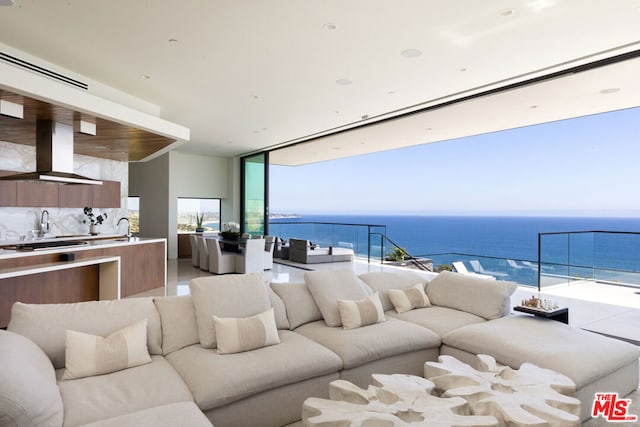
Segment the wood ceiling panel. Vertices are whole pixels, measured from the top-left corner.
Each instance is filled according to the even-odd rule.
[[[96,124],[96,136],[74,132],[74,152],[78,154],[120,161],[138,161],[172,144],[175,140],[163,136],[129,126],[90,116],[59,106],[40,101],[9,92],[0,90],[0,97],[4,100],[24,105],[24,119],[18,119],[0,115],[0,140],[15,143],[32,146],[36,146],[36,121],[41,119],[52,120],[73,126],[75,121],[84,120]]]

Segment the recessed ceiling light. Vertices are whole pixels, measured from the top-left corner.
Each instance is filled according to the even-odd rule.
[[[464,68],[459,68],[459,70],[457,71],[462,72],[466,72],[467,70],[467,68],[462,67]]]
[[[425,130],[428,132],[432,131],[432,128],[430,127]]]
[[[514,12],[514,10],[510,8],[505,8],[507,9],[503,9],[498,12],[499,15],[505,17],[512,15]]]
[[[258,95],[251,95],[251,98],[256,100],[260,98],[259,97]]]
[[[533,109],[539,108],[538,107],[538,105],[532,105],[528,108]]]
[[[397,92],[393,91],[389,91],[388,94],[391,95],[395,94]]]
[[[365,120],[369,118],[369,116],[365,114],[366,115],[362,115],[361,118],[363,120]]]
[[[233,144],[233,141],[227,141],[227,144]]]
[[[336,25],[332,23],[325,23],[323,26],[323,28],[327,30],[332,31],[337,29],[337,25]]]
[[[333,150],[339,150],[342,148],[340,147],[332,147]]]
[[[141,79],[148,80],[151,78],[149,75],[145,74],[140,74],[140,76],[139,76]]]
[[[405,57],[406,58],[413,58],[418,57],[422,55],[422,53],[420,50],[416,49],[406,49],[401,52],[401,56]]]
[[[178,41],[177,39],[171,38],[168,40],[168,42],[173,43],[177,43]]]
[[[621,90],[619,89],[621,88],[607,88],[600,91],[601,94],[610,94],[615,93]]]
[[[350,85],[353,83],[350,79],[345,78],[341,78],[336,80],[336,84],[341,85],[345,85],[343,86]]]

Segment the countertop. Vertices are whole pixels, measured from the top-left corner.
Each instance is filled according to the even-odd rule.
[[[137,245],[141,244],[161,242],[166,242],[165,238],[143,238],[133,237],[128,240],[126,236],[120,235],[100,235],[96,236],[88,235],[76,235],[51,238],[28,240],[17,242],[0,241],[0,247],[18,244],[23,244],[43,242],[76,241],[84,241],[88,243],[82,245],[62,246],[38,249],[31,251],[18,251],[14,249],[8,249],[0,248],[0,259],[6,259],[26,257],[57,253],[65,253],[90,250],[100,248]]]

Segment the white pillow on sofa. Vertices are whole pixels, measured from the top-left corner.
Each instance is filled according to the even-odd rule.
[[[334,327],[342,326],[340,315],[337,302],[339,299],[348,300],[359,300],[367,297],[372,292],[364,282],[362,282],[352,270],[328,270],[326,271],[310,271],[305,274],[305,281],[310,292],[324,319],[327,326]]]
[[[221,318],[213,316],[217,341],[218,354],[226,354],[237,353],[256,349],[280,343],[280,339],[278,333],[275,320],[274,309],[272,308],[260,314],[246,318]]]
[[[375,293],[361,300],[354,301],[352,300],[338,300],[337,302],[340,316],[344,329],[353,329],[386,321],[384,315],[378,292]]]
[[[512,282],[488,280],[467,275],[447,271],[443,271],[435,278],[429,282],[426,292],[432,304],[447,307],[474,314],[488,320],[496,319],[508,314],[509,310],[510,297],[518,286]]]
[[[412,287],[404,289],[389,289],[388,293],[390,300],[394,307],[397,313],[403,313],[418,308],[422,308],[431,306],[431,303],[424,290],[424,287],[420,282]]]
[[[66,365],[62,380],[67,380],[105,374],[145,364],[152,361],[147,349],[147,320],[145,319],[117,331],[105,338],[99,336],[71,330],[66,330],[65,349],[65,355]]]

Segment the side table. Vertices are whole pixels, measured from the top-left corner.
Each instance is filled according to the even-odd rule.
[[[569,323],[569,317],[568,308],[560,308],[555,310],[549,311],[538,309],[531,307],[521,306],[517,306],[512,309],[515,311],[535,315],[533,316],[545,318],[557,321],[567,324]]]

